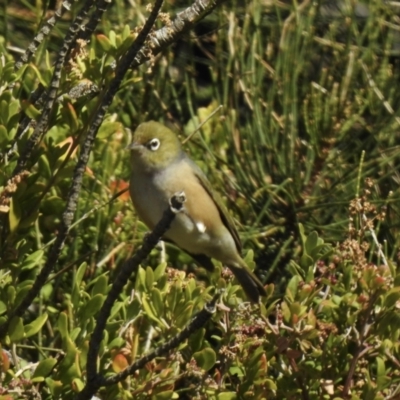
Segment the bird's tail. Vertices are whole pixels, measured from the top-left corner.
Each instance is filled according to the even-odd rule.
[[[265,296],[267,295],[263,285],[253,272],[250,271],[242,259],[240,263],[236,263],[233,265],[228,265],[229,268],[233,273],[243,288],[246,294],[251,301],[255,303],[259,303],[260,296]]]

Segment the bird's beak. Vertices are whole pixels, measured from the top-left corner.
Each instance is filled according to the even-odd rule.
[[[128,145],[125,149],[128,150],[137,150],[143,147],[143,145],[139,143],[135,142],[132,142],[132,143]]]

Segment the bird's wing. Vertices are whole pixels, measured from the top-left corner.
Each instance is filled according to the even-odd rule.
[[[231,234],[235,242],[238,251],[240,254],[242,246],[241,242],[232,217],[230,215],[226,209],[221,198],[212,188],[210,183],[204,174],[198,166],[188,158],[187,160],[191,165],[193,170],[196,177],[199,181],[202,186],[207,192],[213,200],[219,212],[222,221]]]
[[[208,271],[210,272],[214,271],[215,267],[210,257],[205,256],[207,255],[201,254],[196,254],[188,253],[196,262],[202,266]]]

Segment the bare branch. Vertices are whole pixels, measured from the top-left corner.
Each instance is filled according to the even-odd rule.
[[[142,246],[131,259],[125,262],[115,280],[100,311],[97,319],[97,323],[91,336],[87,358],[87,383],[83,391],[79,393],[76,399],[79,400],[89,399],[103,383],[97,372],[97,359],[101,342],[108,317],[115,302],[122,291],[129,278],[143,260],[149,255],[151,251],[157,244],[160,239],[169,228],[177,212],[180,212],[186,199],[184,194],[178,193],[173,196],[170,201],[170,206],[165,211],[162,218],[150,235],[145,238]]]
[[[23,65],[29,62],[30,58],[34,55],[38,48],[45,38],[51,31],[54,27],[56,23],[62,16],[66,11],[70,10],[71,6],[71,2],[66,0],[62,2],[60,7],[56,10],[53,16],[46,22],[32,41],[25,52],[15,64],[15,71],[19,70]]]
[[[131,66],[133,68],[138,66],[150,59],[149,53],[155,55],[177,40],[177,38],[194,27],[197,23],[213,11],[218,6],[225,2],[227,0],[196,0],[191,6],[176,15],[171,24],[160,29],[153,33],[146,46],[137,54]]]
[[[177,347],[193,334],[196,331],[205,325],[215,311],[215,305],[221,293],[216,293],[211,301],[205,305],[203,309],[197,314],[196,314],[185,328],[170,340],[145,356],[140,359],[120,373],[116,374],[113,376],[103,379],[101,385],[108,386],[120,382],[136,371],[144,367],[149,362],[155,358],[166,354],[170,351]]]

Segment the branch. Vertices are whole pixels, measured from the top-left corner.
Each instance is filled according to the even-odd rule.
[[[357,364],[361,357],[369,351],[371,347],[364,343],[366,338],[368,335],[370,326],[368,323],[374,306],[378,297],[378,293],[374,293],[370,298],[365,312],[360,316],[364,318],[361,326],[359,339],[358,340],[357,347],[352,358],[342,392],[343,398],[348,398],[353,379],[354,374],[356,370]]]
[[[120,382],[136,371],[144,367],[149,362],[155,358],[166,354],[173,349],[177,347],[192,334],[197,330],[204,326],[206,322],[210,319],[215,310],[215,306],[216,302],[220,296],[220,292],[217,292],[214,296],[211,301],[207,303],[199,313],[195,315],[186,327],[174,337],[164,344],[160,346],[134,363],[123,371],[110,377],[101,379],[101,386],[109,386]]]
[[[98,0],[98,1],[96,5],[96,9],[91,16],[90,19],[83,29],[79,32],[78,38],[86,41],[90,40],[90,37],[96,28],[102,17],[104,13],[107,9],[111,2],[111,0]]]
[[[149,255],[151,251],[157,244],[160,239],[169,228],[176,214],[180,212],[186,199],[185,194],[182,192],[174,195],[170,200],[170,207],[166,209],[161,220],[156,226],[150,235],[145,238],[142,246],[131,259],[125,262],[116,278],[98,315],[97,322],[91,337],[87,357],[87,382],[85,388],[77,395],[76,400],[83,400],[91,398],[92,396],[103,383],[101,377],[97,372],[97,361],[99,350],[107,320],[111,312],[112,307],[126,284],[133,271],[137,270],[140,263]]]
[[[61,78],[61,72],[65,62],[74,44],[82,24],[94,2],[94,0],[86,0],[86,2],[70,27],[66,35],[54,66],[54,70],[47,95],[44,101],[44,107],[39,120],[23,151],[13,172],[13,177],[21,171],[25,169],[33,150],[47,130],[48,126],[49,117],[55,101]],[[21,128],[17,130],[20,132]]]
[[[136,56],[131,66],[131,69],[142,64],[151,58],[151,54],[155,55],[162,51],[166,47],[177,40],[179,36],[185,33],[194,27],[198,22],[209,14],[218,6],[225,2],[227,0],[196,0],[191,6],[176,15],[176,16],[170,24],[158,30],[152,34],[149,41]]]
[[[40,45],[42,43],[46,36],[48,36],[58,20],[62,17],[65,12],[70,10],[71,6],[71,2],[66,0],[62,2],[60,7],[56,10],[53,16],[46,22],[32,41],[25,52],[15,64],[14,68],[16,72],[23,66],[21,65],[28,63],[30,59],[35,53]],[[78,0],[74,0],[75,2]]]
[[[88,40],[88,38],[93,32],[105,11],[109,5],[111,0],[99,0],[96,5],[96,9],[93,13],[89,21],[85,25],[80,25],[80,29],[75,37],[75,39],[80,39]],[[19,126],[11,147],[6,153],[6,157],[10,158],[12,154],[16,151],[18,141],[25,133],[30,126],[33,120],[25,114],[21,119]],[[53,22],[52,20],[53,16],[42,29],[30,45],[26,52],[16,64],[15,69],[19,69],[18,63],[28,62],[31,55],[26,53],[36,51],[35,44],[36,43],[40,44],[39,39],[40,36],[43,41],[45,31],[48,34],[47,30],[52,26]],[[45,88],[40,84],[38,88],[34,91],[29,100],[38,109],[42,108],[45,101]],[[70,5],[67,1],[63,1],[61,8],[56,11],[56,16],[59,16],[63,8],[67,9]],[[86,5],[84,12],[87,15],[87,10],[93,6],[94,0],[90,0]],[[70,51],[68,51],[64,63],[70,57]],[[70,50],[77,41],[74,40],[71,43]],[[84,20],[78,16],[81,22]],[[0,162],[2,159],[0,154],[0,156]]]
[[[121,84],[123,78],[134,58],[142,46],[153,26],[163,2],[163,0],[157,0],[150,15],[143,28],[127,53],[122,59],[117,69],[116,75],[112,81],[108,90],[102,99],[99,109],[91,126],[81,150],[80,156],[74,171],[73,179],[67,200],[67,204],[62,216],[62,221],[60,224],[57,237],[50,251],[46,262],[36,279],[31,289],[14,310],[9,313],[7,321],[0,328],[0,338],[6,334],[10,322],[14,316],[22,316],[25,311],[36,297],[47,280],[57,261],[62,250],[75,214],[82,184],[83,176],[99,128],[103,120],[105,114]],[[26,151],[14,171],[18,170],[28,160],[23,158],[30,150],[28,145]],[[35,130],[32,137],[37,133],[43,132]],[[48,119],[43,116],[43,121]],[[31,142],[32,149],[35,145]],[[86,2],[88,5],[92,0]]]

